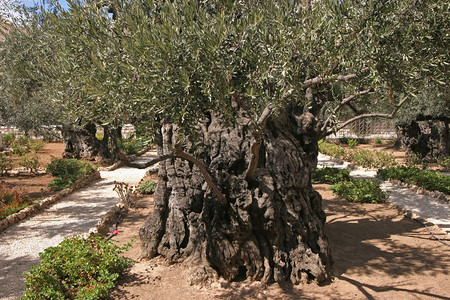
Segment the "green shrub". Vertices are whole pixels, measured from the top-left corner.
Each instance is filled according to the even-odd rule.
[[[30,140],[30,149],[35,152],[37,152],[41,150],[45,145],[46,144],[44,140],[40,139],[36,139],[38,140]]]
[[[106,299],[110,289],[115,286],[115,282],[132,261],[119,256],[131,246],[129,244],[122,248],[120,248],[112,243],[98,236],[92,236],[87,239],[80,237],[67,238],[56,247],[47,248],[44,252],[39,254],[42,260],[41,264],[37,266],[33,266],[29,272],[24,274],[26,289],[21,299]]]
[[[431,170],[422,170],[415,167],[400,166],[395,168],[382,169],[378,170],[378,176],[384,179],[393,179],[400,180],[407,183],[414,184],[428,190],[433,191],[439,191],[449,195],[450,193],[450,177]]]
[[[382,143],[382,139],[380,137],[376,137],[374,140],[374,143],[377,144],[381,145]]]
[[[382,151],[359,149],[361,150],[346,149],[338,145],[333,144],[325,141],[319,141],[319,151],[324,154],[334,157],[340,158],[351,162],[361,166],[365,168],[379,168],[392,167],[398,165],[395,161],[395,157],[390,153]]]
[[[342,169],[326,167],[324,168],[318,169],[314,172],[312,176],[312,180],[315,182],[327,183],[332,184],[342,181],[352,180],[349,174],[351,172],[347,169]]]
[[[441,166],[447,169],[450,169],[450,156],[446,156],[448,157],[442,158],[437,160],[437,163]]]
[[[78,179],[88,174],[93,173],[94,169],[88,162],[82,161],[75,159],[54,159],[47,166],[47,173],[49,173],[53,176],[56,177],[49,185],[52,190],[61,190],[68,187]]]
[[[156,182],[151,180],[146,180],[148,181],[145,181],[141,184],[140,184],[138,188],[138,192],[142,194],[153,194],[156,190],[157,184]]]
[[[9,146],[15,141],[16,137],[14,133],[10,133],[2,135],[2,143],[6,145],[7,146]]]
[[[24,154],[19,162],[19,165],[29,170],[31,173],[36,174],[38,173],[38,169],[40,165],[38,157],[36,155],[32,156],[27,155],[29,154]]]
[[[136,154],[141,150],[145,148],[148,144],[149,143],[145,141],[140,139],[123,139],[118,141],[118,146],[121,151],[129,155]]]
[[[4,182],[0,182],[0,220],[5,218],[10,215],[24,208],[32,203],[32,200],[26,194],[14,189]]]
[[[347,142],[350,149],[351,147],[351,149],[355,148],[358,143],[359,142],[355,139],[348,139]]]
[[[365,179],[361,180],[353,180],[340,182],[330,186],[330,189],[336,194],[351,202],[372,203],[381,203],[385,202],[388,197],[386,193],[381,190],[379,181],[373,180],[368,180]]]
[[[7,174],[11,169],[12,171],[12,160],[8,155],[4,153],[0,153],[0,175],[3,176],[7,175]]]

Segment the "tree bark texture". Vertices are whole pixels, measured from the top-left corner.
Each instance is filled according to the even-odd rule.
[[[234,126],[227,125],[216,115],[208,116],[208,121],[203,128],[204,148],[193,153],[209,170],[218,187],[227,199],[227,205],[223,206],[207,186],[204,179],[193,163],[176,158],[160,162],[158,185],[154,198],[155,208],[140,231],[144,258],[162,255],[173,262],[185,262],[191,265],[194,274],[191,278],[192,283],[201,283],[213,276],[219,275],[228,280],[235,280],[248,277],[265,282],[279,282],[290,281],[295,284],[304,281],[316,280],[320,282],[330,278],[331,255],[329,245],[324,232],[325,217],[320,194],[312,189],[310,175],[316,168],[318,151],[317,140],[319,127],[313,115],[308,113],[296,113],[293,109],[278,121],[269,120],[264,130],[257,169],[251,181],[244,179],[250,158],[250,148],[254,140],[244,117]],[[159,155],[169,154],[176,143],[176,129],[173,125],[167,124],[162,127],[162,138],[158,147]]]
[[[92,160],[100,158],[100,159],[109,158],[109,150],[107,146],[101,141],[96,138],[96,128],[95,124],[89,123],[83,126],[75,125],[64,126],[62,130],[63,140],[65,148],[64,150],[63,157],[70,158],[85,159]]]
[[[399,126],[399,135],[407,153],[415,153],[423,162],[434,162],[438,159],[450,156],[450,137],[449,124],[444,121],[428,121],[426,122],[412,122],[407,125],[403,125]]]

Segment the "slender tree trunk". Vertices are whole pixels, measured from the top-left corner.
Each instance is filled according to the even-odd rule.
[[[227,205],[223,206],[208,187],[195,164],[179,159],[170,159],[160,163],[158,188],[155,194],[155,209],[140,231],[144,257],[163,256],[174,262],[183,261],[192,267],[191,282],[200,283],[218,275],[230,280],[247,277],[265,282],[278,281],[290,281],[294,283],[313,280],[322,281],[329,279],[331,260],[329,245],[324,233],[325,216],[320,194],[312,189],[310,177],[316,167],[318,150],[317,141],[319,127],[314,117],[308,113],[295,114],[295,110],[290,110],[284,120],[275,122],[269,119],[263,133],[263,139],[260,149],[258,166],[251,180],[245,179],[251,153],[250,148],[254,141],[245,119],[241,119],[238,126],[227,127],[218,116],[212,115],[203,130],[204,148],[194,154],[207,167],[220,190],[227,197]],[[162,128],[162,137],[157,149],[161,155],[171,153],[176,142],[176,127],[166,123]]]

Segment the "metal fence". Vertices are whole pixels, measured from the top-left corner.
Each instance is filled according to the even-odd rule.
[[[388,139],[396,138],[397,137],[395,125],[393,120],[385,119],[360,119],[349,124],[345,127],[334,134],[329,136],[328,138],[362,138],[371,139],[379,137],[379,138]]]

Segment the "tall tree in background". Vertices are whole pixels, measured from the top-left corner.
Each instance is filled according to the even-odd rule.
[[[446,85],[448,54],[440,48],[448,44],[448,17],[448,4],[443,1],[303,1],[280,0],[255,1],[144,0],[140,1],[71,1],[66,12],[55,3],[54,9],[44,14],[40,26],[55,49],[51,62],[39,67],[51,78],[42,85],[43,101],[51,101],[66,114],[77,115],[102,124],[131,120],[156,134],[159,158],[146,164],[160,162],[158,187],[155,196],[155,209],[140,232],[144,256],[162,255],[172,261],[184,261],[193,268],[193,281],[203,281],[218,274],[229,280],[242,276],[265,281],[321,281],[330,279],[331,258],[329,245],[323,230],[325,219],[320,196],[311,186],[311,173],[317,168],[318,140],[335,131],[336,119],[344,107],[352,106],[358,114],[348,121],[370,117],[394,117],[399,108],[425,88],[425,78],[439,89]]]

